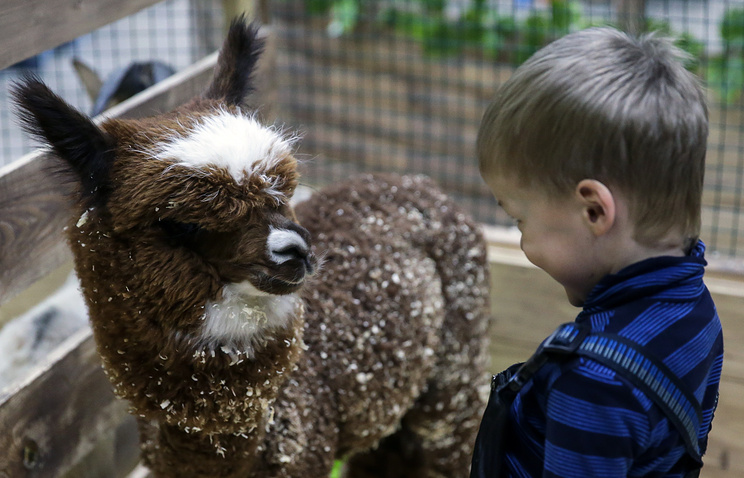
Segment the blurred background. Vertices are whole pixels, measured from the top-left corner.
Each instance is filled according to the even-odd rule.
[[[744,0],[273,0],[257,2],[261,19],[273,25],[277,38],[276,100],[271,120],[302,132],[299,154],[304,160],[304,182],[315,187],[361,171],[403,171],[429,174],[481,221],[487,224],[508,225],[510,220],[499,210],[479,177],[473,148],[481,115],[496,86],[539,47],[564,34],[593,25],[613,25],[630,32],[659,31],[671,37],[692,56],[688,65],[708,87],[711,127],[705,192],[702,236],[709,247],[709,255],[740,271],[744,262],[744,234],[740,233],[743,217],[744,140],[741,97],[744,90]],[[15,161],[34,147],[30,139],[21,133],[8,100],[8,85],[24,74],[39,74],[59,95],[88,113],[98,113],[108,100],[110,104],[188,65],[220,46],[229,2],[201,0],[167,0],[37,56],[0,71],[0,166]]]

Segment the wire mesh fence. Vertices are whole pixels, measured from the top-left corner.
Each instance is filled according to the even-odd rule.
[[[744,86],[744,1],[680,0],[570,1],[558,0],[450,1],[410,0],[368,2],[358,0],[273,1],[273,19],[280,37],[281,118],[306,131],[300,150],[313,160],[306,164],[306,180],[313,184],[332,182],[359,171],[403,171],[429,174],[476,217],[486,223],[509,225],[509,219],[496,205],[478,174],[475,156],[475,140],[480,118],[496,87],[536,49],[568,32],[594,25],[612,25],[636,33],[652,29],[672,38],[693,57],[688,66],[707,84],[711,124],[704,196],[702,236],[713,256],[722,255],[740,261],[744,256],[742,193],[744,170],[741,93]]]
[[[38,75],[58,94],[74,106],[87,113],[92,113],[96,97],[89,92],[81,75],[74,65],[79,62],[101,81],[100,90],[105,92],[132,65],[147,65],[155,62],[177,71],[218,48],[221,42],[223,19],[219,3],[208,0],[167,0],[53,49],[0,71],[0,166],[10,163],[33,149],[35,143],[21,132],[9,95],[10,88],[13,83],[27,75]],[[146,78],[133,78],[135,87]]]
[[[366,170],[429,174],[481,222],[508,225],[510,219],[499,209],[479,176],[475,156],[475,140],[481,116],[496,87],[512,74],[513,68],[541,46],[567,32],[593,25],[610,24],[632,31],[659,30],[673,38],[696,59],[689,64],[708,86],[711,129],[705,186],[702,235],[712,253],[730,258],[732,263],[744,262],[744,234],[740,232],[744,219],[744,108],[741,97],[744,89],[744,0],[294,0],[274,0],[267,2],[278,45],[276,120],[303,133],[298,152],[303,162],[304,183],[318,187]],[[178,70],[219,46],[224,18],[220,2],[205,0],[169,0],[0,73],[0,166],[18,158],[33,147],[16,125],[8,99],[8,85],[30,70],[44,78],[56,92],[84,111],[91,111],[94,101],[72,65],[73,57],[82,60],[105,80],[135,62],[158,61]]]

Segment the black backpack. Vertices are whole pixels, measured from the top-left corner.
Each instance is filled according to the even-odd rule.
[[[511,404],[519,391],[541,366],[550,360],[557,361],[577,356],[586,356],[611,369],[625,378],[661,408],[683,437],[687,452],[683,457],[688,472],[684,478],[696,478],[702,466],[701,453],[697,435],[702,419],[701,407],[697,400],[665,365],[656,359],[645,354],[639,345],[615,334],[591,332],[588,328],[572,322],[562,325],[552,333],[526,362],[513,365],[499,374],[493,376],[490,395],[475,444],[470,474],[470,478],[497,478],[501,476],[503,455],[499,452],[505,439],[506,421]]]

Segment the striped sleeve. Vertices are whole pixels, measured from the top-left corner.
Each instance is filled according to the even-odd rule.
[[[637,397],[633,387],[610,370],[589,359],[579,359],[579,364],[566,371],[556,379],[547,395],[546,412],[544,477],[576,478],[599,477],[607,478],[618,477],[627,477],[635,459],[639,457],[649,445],[654,425],[649,417],[649,411]]]

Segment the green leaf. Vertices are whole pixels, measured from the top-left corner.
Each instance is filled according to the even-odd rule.
[[[343,461],[341,460],[335,460],[334,465],[331,473],[330,478],[341,478],[341,473],[343,465]]]
[[[359,15],[359,5],[358,0],[337,0],[332,6],[330,10],[331,14],[331,20],[328,26],[328,32],[330,36],[337,37],[345,33],[352,31],[356,25]]]
[[[426,11],[433,13],[442,13],[446,7],[447,1],[445,0],[418,0],[424,7]]]
[[[552,27],[556,30],[558,34],[564,34],[574,30],[576,26],[580,23],[582,15],[581,5],[574,1],[566,0],[551,0],[551,13]]]
[[[326,14],[330,9],[334,2],[333,0],[306,0],[305,3],[307,10],[310,14],[317,15]]]
[[[708,65],[707,76],[709,86],[716,92],[723,101],[730,104],[736,102],[741,96],[744,85],[744,59],[740,56],[727,57],[723,56],[711,58]]]
[[[739,8],[737,9],[731,9],[727,10],[721,22],[720,29],[721,36],[723,40],[728,46],[741,49],[744,44],[744,9]]]
[[[534,13],[526,18],[524,26],[524,46],[528,49],[535,51],[547,43],[548,35],[550,31],[550,22],[545,15],[538,13]]]

